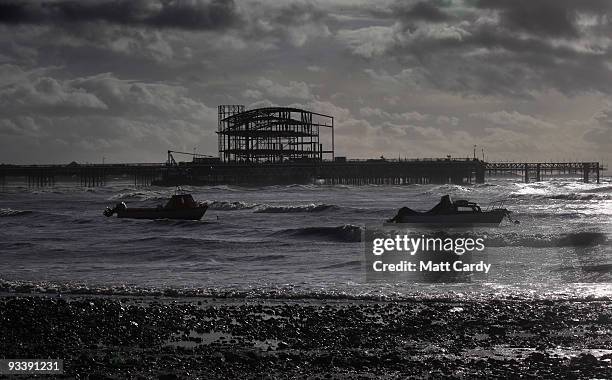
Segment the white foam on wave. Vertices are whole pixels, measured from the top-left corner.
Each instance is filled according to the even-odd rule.
[[[167,199],[171,196],[170,192],[166,191],[140,190],[133,190],[121,192],[112,196],[107,199],[111,201],[124,200],[139,200],[143,201],[150,200],[158,200]]]
[[[25,215],[33,212],[29,210],[19,210],[8,208],[3,208],[1,209],[0,210],[0,217],[7,217]]]
[[[256,208],[254,212],[259,213],[289,213],[312,212],[319,212],[329,210],[334,210],[339,208],[337,205],[319,204],[312,203],[311,204],[301,205],[260,205]]]
[[[256,203],[251,203],[240,201],[207,201],[208,208],[212,210],[223,211],[230,211],[250,209],[257,207],[259,205]]]

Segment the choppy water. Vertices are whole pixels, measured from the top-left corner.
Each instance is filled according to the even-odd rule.
[[[413,294],[468,294],[484,296],[555,297],[612,297],[612,181],[606,179],[600,184],[586,184],[564,179],[528,184],[495,178],[488,184],[467,186],[445,185],[369,186],[360,187],[303,185],[250,188],[220,186],[188,188],[197,200],[209,201],[210,207],[202,222],[123,220],[101,216],[103,209],[121,200],[133,207],[154,206],[165,201],[175,190],[170,188],[135,188],[118,182],[104,187],[85,189],[60,184],[50,189],[5,188],[0,197],[0,280],[83,284],[94,287],[198,289],[202,292],[294,296],[367,297],[371,296],[400,297]],[[494,200],[503,200],[521,225],[504,222],[500,227],[479,229],[477,233],[486,235],[488,262],[493,263],[492,272],[485,278],[474,278],[462,283],[434,284],[421,283],[365,284],[361,233],[364,226],[380,224],[402,206],[425,210],[435,204],[444,193],[456,199],[469,199],[485,206]]]

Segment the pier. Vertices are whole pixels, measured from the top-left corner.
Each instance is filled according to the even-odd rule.
[[[580,177],[583,182],[595,181],[599,183],[604,166],[597,162],[578,162],[556,163],[545,162],[519,163],[490,163],[475,159],[428,158],[424,159],[389,159],[347,160],[342,157],[336,157],[335,161],[305,162],[264,163],[259,164],[211,162],[205,164],[185,163],[169,166],[162,170],[162,180],[155,183],[162,185],[198,184],[202,185],[231,184],[264,184],[317,183],[333,185],[357,185],[458,184],[485,183],[487,177],[511,175],[526,182],[540,181],[546,178],[561,176]]]
[[[334,185],[353,185],[460,184],[483,183],[490,177],[506,175],[527,182],[539,181],[556,176],[575,176],[586,182],[599,182],[604,166],[597,162],[576,162],[554,163],[547,162],[513,163],[494,163],[473,159],[459,159],[441,158],[394,160],[381,159],[359,160],[349,160],[337,156],[334,161],[294,161],[271,163],[222,162],[215,158],[197,158],[190,162],[114,164],[22,165],[0,165],[0,186],[5,187],[8,183],[20,182],[30,187],[50,187],[59,182],[71,182],[83,187],[105,186],[109,181],[122,180],[131,183],[136,187],[155,185],[165,186],[188,185],[261,185],[307,183],[316,183]]]

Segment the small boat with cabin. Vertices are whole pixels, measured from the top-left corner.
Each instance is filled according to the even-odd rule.
[[[480,206],[473,202],[462,200],[452,201],[449,195],[444,195],[438,204],[428,211],[424,212],[416,211],[407,207],[402,207],[395,216],[387,221],[389,223],[402,223],[420,225],[459,226],[474,226],[478,225],[491,226],[499,225],[505,216],[510,219],[510,211],[504,208],[492,208],[491,210],[483,211]]]
[[[200,220],[204,215],[208,207],[206,203],[197,202],[193,199],[192,195],[182,191],[179,189],[169,200],[165,205],[159,205],[154,208],[128,208],[125,202],[120,202],[113,208],[107,207],[104,213],[105,216],[110,217],[115,214],[120,218],[145,219],[167,219],[190,220]]]

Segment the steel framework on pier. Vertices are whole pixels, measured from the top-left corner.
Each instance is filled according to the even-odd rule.
[[[334,155],[334,121],[333,117],[296,108],[278,107],[267,107],[244,111],[244,106],[230,105],[221,105],[219,109],[219,123],[217,132],[219,140],[219,158],[224,162],[276,163],[290,161],[322,161],[324,155]],[[320,128],[329,128],[331,132],[331,148],[325,148],[320,137]]]

